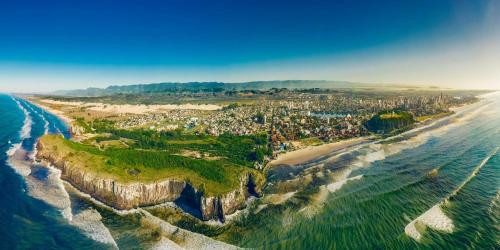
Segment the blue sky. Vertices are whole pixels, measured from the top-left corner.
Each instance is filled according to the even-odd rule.
[[[37,91],[164,81],[240,81],[282,79],[317,79],[437,85],[460,88],[481,87],[500,87],[500,78],[496,68],[500,63],[500,30],[497,24],[500,20],[500,4],[494,0],[476,0],[352,1],[198,1],[194,0],[174,1],[2,1],[0,12],[0,91]]]

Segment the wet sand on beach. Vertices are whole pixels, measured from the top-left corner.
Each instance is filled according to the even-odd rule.
[[[308,146],[308,147],[285,153],[280,155],[274,160],[269,163],[268,166],[289,165],[295,165],[307,163],[320,157],[336,151],[363,143],[370,140],[366,137],[358,137],[360,138],[355,138],[336,142],[325,144],[318,146]]]

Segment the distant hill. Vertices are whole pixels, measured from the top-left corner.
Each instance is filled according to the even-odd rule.
[[[113,85],[106,88],[92,88],[72,90],[62,90],[53,92],[54,95],[77,96],[97,96],[117,94],[155,93],[168,92],[182,90],[189,90],[196,91],[221,89],[219,90],[229,90],[233,89],[238,90],[247,89],[264,90],[274,88],[287,88],[291,89],[314,88],[347,88],[369,86],[369,84],[355,83],[343,81],[304,80],[285,80],[281,81],[259,81],[236,83],[210,82],[189,82],[183,83],[171,82],[127,85]]]
[[[409,126],[415,122],[413,115],[411,113],[403,111],[396,110],[394,111],[383,111],[374,116],[369,120],[365,124],[365,125],[369,131],[382,134],[387,134],[399,129],[404,128]]]

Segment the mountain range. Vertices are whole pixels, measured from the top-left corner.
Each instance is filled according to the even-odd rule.
[[[56,95],[75,96],[98,96],[118,94],[158,93],[185,90],[193,91],[214,90],[242,90],[246,89],[263,90],[274,88],[302,89],[307,88],[347,88],[369,86],[371,84],[358,83],[343,81],[309,80],[279,80],[275,81],[258,81],[234,83],[214,82],[187,82],[183,83],[177,82],[169,82],[142,84],[124,85],[114,85],[104,88],[92,88],[69,90],[61,90],[50,93]]]

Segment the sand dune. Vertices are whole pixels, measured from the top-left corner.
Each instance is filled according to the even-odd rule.
[[[47,99],[41,99],[40,102],[55,105],[76,106],[85,107],[90,110],[102,112],[117,113],[139,114],[154,113],[165,111],[174,110],[218,110],[222,108],[221,106],[212,104],[175,104],[153,105],[149,105],[139,104],[135,105],[129,104],[124,104],[120,105],[116,104],[92,103],[78,102],[68,102],[58,101]]]

